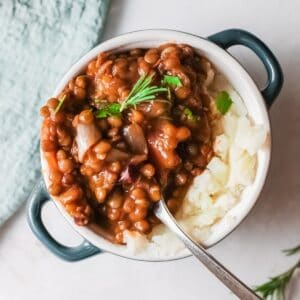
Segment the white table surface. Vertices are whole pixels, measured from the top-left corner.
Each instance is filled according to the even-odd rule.
[[[227,238],[210,251],[238,276],[250,285],[261,283],[268,277],[284,270],[295,261],[296,257],[285,258],[280,251],[287,247],[293,246],[300,242],[300,197],[299,163],[300,147],[300,40],[299,36],[300,20],[299,14],[300,2],[276,0],[270,1],[212,0],[208,1],[194,0],[120,0],[112,2],[105,33],[105,39],[130,31],[149,28],[167,28],[180,30],[204,36],[229,28],[243,28],[256,34],[266,42],[277,56],[284,70],[285,84],[282,92],[271,110],[271,118],[273,126],[273,159],[268,179],[257,205],[243,224]],[[112,300],[125,299],[170,299],[174,300],[189,299],[219,300],[234,299],[233,295],[193,258],[173,262],[159,263],[147,263],[131,261],[108,254],[104,254],[76,263],[67,263],[55,257],[33,236],[26,223],[25,206],[17,214],[0,229],[0,300],[39,299],[89,300],[98,299]],[[57,212],[51,204],[44,214],[51,230],[59,240],[74,245],[80,241]],[[246,66],[250,73],[261,82],[264,77],[263,70],[254,56],[248,51],[238,48],[233,51]],[[293,299],[300,299],[300,284],[294,281],[290,293]]]

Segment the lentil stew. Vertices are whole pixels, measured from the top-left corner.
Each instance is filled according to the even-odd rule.
[[[190,46],[181,44],[165,44],[157,48],[145,49],[133,49],[123,53],[104,52],[89,63],[84,71],[70,82],[56,98],[50,98],[40,111],[43,118],[41,130],[41,143],[42,155],[48,166],[49,193],[60,202],[78,225],[86,226],[92,223],[96,223],[110,234],[112,242],[124,244],[123,234],[124,230],[133,230],[147,235],[159,221],[152,212],[153,203],[159,201],[162,191],[172,213],[176,213],[194,177],[202,173],[212,156],[211,116],[210,109],[211,98],[207,89],[214,78],[214,70],[210,62],[197,54]]]

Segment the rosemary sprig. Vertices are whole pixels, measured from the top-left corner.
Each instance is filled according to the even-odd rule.
[[[150,86],[153,78],[153,74],[148,76],[142,75],[138,80],[133,87],[131,91],[125,100],[121,104],[115,103],[108,104],[104,107],[100,109],[96,112],[96,117],[100,118],[104,118],[108,116],[115,115],[119,115],[121,112],[129,107],[136,107],[139,103],[147,101],[154,100],[157,94],[163,92],[167,92],[168,88],[155,86],[156,85]]]
[[[284,253],[288,256],[292,255],[298,252],[300,252],[300,245],[299,245],[295,247],[290,249],[283,250]]]
[[[263,284],[259,286],[255,287],[255,291],[263,297],[263,299],[278,300],[284,300],[285,298],[285,294],[286,288],[296,270],[300,267],[300,259],[296,264],[285,272],[282,273],[274,277],[271,277],[270,280]],[[300,252],[300,244],[299,246],[289,249],[282,251],[288,255],[292,255],[298,252]]]
[[[263,284],[259,286],[255,287],[255,291],[263,297],[263,299],[269,299],[276,300],[274,299],[280,300],[284,300],[285,298],[285,292],[287,284],[289,283],[296,269],[300,267],[300,261],[298,261],[294,266],[287,271],[275,277],[271,277],[270,280]]]

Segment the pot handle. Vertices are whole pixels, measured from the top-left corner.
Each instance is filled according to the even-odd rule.
[[[242,45],[247,47],[250,49],[259,57],[266,69],[268,78],[266,86],[261,92],[265,100],[268,107],[272,105],[275,99],[278,95],[282,87],[283,81],[283,77],[282,70],[276,58],[269,48],[256,36],[244,30],[238,29],[230,29],[212,35],[208,37],[209,40],[215,43],[219,46],[225,50],[234,45]]]
[[[85,239],[79,246],[73,247],[65,246],[56,241],[49,233],[45,227],[42,220],[41,213],[43,205],[48,201],[50,201],[50,197],[48,194],[46,187],[42,178],[37,182],[34,188],[30,195],[28,200],[27,215],[27,219],[30,227],[33,232],[40,241],[54,254],[63,259],[67,261],[78,261],[102,252],[102,251],[87,241]]]

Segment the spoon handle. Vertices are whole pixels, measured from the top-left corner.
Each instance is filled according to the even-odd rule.
[[[155,214],[171,231],[177,235],[177,236],[193,254],[199,260],[221,281],[239,298],[243,300],[257,300],[262,298],[258,296],[247,286],[236,277],[220,263],[212,256],[200,245],[186,234],[182,229],[178,226],[176,221],[167,208],[165,202],[162,200],[156,204],[155,209]]]

